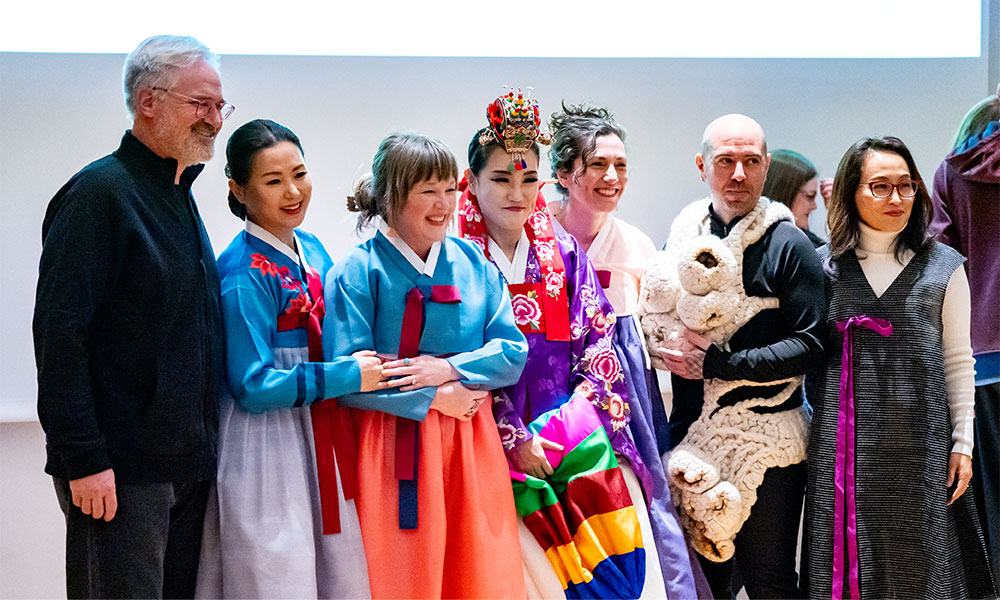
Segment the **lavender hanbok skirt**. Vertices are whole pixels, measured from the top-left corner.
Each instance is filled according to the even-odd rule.
[[[644,340],[638,329],[638,321],[634,315],[617,318],[615,329],[615,345],[628,388],[631,420],[629,426],[635,444],[652,477],[653,490],[646,490],[649,518],[668,597],[672,600],[711,597],[711,592],[693,551],[687,543],[671,498],[661,461],[661,449],[668,450],[667,418],[656,374],[647,365]]]

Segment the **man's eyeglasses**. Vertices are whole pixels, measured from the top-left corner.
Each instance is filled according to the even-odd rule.
[[[906,199],[914,198],[918,190],[918,183],[914,181],[907,181],[895,185],[887,182],[870,182],[867,185],[874,197],[882,199],[889,198],[892,194],[894,189],[898,192],[899,196]]]
[[[226,119],[235,111],[235,106],[227,102],[223,101],[218,103],[207,100],[200,100],[160,87],[152,87],[151,89],[164,92],[182,99],[196,106],[196,116],[201,119],[205,118],[210,114],[212,110],[218,110],[222,120]]]

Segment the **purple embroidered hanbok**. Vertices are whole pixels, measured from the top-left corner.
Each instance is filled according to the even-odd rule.
[[[642,489],[652,489],[652,478],[638,451],[629,431],[630,409],[625,375],[614,345],[615,312],[604,294],[594,268],[574,238],[564,232],[551,233],[551,218],[542,201],[530,217],[511,261],[486,233],[477,203],[469,202],[467,191],[463,196],[461,222],[463,236],[477,243],[498,268],[508,284],[517,325],[525,335],[529,347],[527,363],[518,382],[494,393],[493,410],[505,451],[509,452],[531,438],[530,424],[538,418],[565,405],[574,394],[586,398],[593,405],[616,454],[626,459],[620,464],[627,474],[629,466],[634,475],[626,474],[631,499],[638,512],[644,540],[653,540]],[[522,544],[530,596],[533,589],[542,597],[553,596],[559,588],[540,548],[522,527]],[[643,597],[665,597],[663,580],[655,545],[644,542],[645,564],[638,585]],[[554,302],[550,291],[564,286],[565,300]]]
[[[570,341],[549,341],[543,333],[526,333],[529,347],[529,358],[521,377],[515,385],[503,389],[494,403],[494,411],[505,449],[509,450],[529,439],[526,424],[538,416],[564,404],[575,391],[584,391],[596,407],[615,451],[629,460],[640,481],[649,477],[628,430],[630,415],[627,390],[621,366],[613,346],[614,311],[602,291],[594,269],[575,239],[565,233],[556,233],[556,243],[566,269],[566,283],[570,304]],[[520,326],[542,314],[539,303],[527,293],[516,293],[520,284],[542,283],[540,264],[534,251],[528,246],[523,281],[509,281],[516,320]],[[493,262],[503,261],[502,254],[492,253]]]

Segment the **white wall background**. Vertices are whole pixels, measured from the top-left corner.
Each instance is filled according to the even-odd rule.
[[[671,220],[683,205],[706,194],[693,162],[705,124],[726,112],[744,112],[762,122],[771,148],[792,148],[808,156],[824,175],[832,175],[844,150],[861,136],[893,133],[909,143],[926,180],[930,180],[967,108],[991,91],[986,59],[852,60],[739,59],[564,59],[292,57],[238,56],[222,58],[225,96],[238,107],[217,140],[217,153],[195,184],[195,194],[216,252],[222,251],[242,225],[227,210],[224,171],[224,143],[233,128],[255,117],[273,118],[299,133],[314,180],[314,199],[304,227],[320,236],[335,260],[357,241],[344,199],[355,179],[366,171],[381,137],[398,129],[416,130],[444,139],[463,165],[469,138],[485,121],[485,105],[508,83],[533,86],[544,115],[553,112],[562,100],[608,105],[628,131],[630,182],[619,213],[660,243],[665,239]],[[33,418],[35,388],[30,326],[40,242],[40,226],[48,200],[75,171],[116,148],[128,122],[120,88],[121,55],[0,54],[2,142],[0,149],[0,193],[4,234],[0,239],[2,307],[8,317],[2,321],[4,378],[0,414],[7,419]],[[813,215],[813,228],[823,228],[822,210]]]
[[[949,148],[959,121],[970,106],[996,89],[1000,48],[988,32],[1000,32],[997,0],[983,5],[983,55],[978,58],[926,59],[602,59],[321,57],[313,56],[222,56],[223,82],[227,99],[238,107],[217,141],[217,154],[195,184],[195,195],[217,254],[242,226],[227,210],[223,143],[234,128],[255,117],[273,118],[300,135],[314,182],[314,198],[304,227],[320,236],[335,261],[357,242],[344,200],[354,180],[366,171],[380,138],[396,129],[414,130],[441,138],[452,148],[461,166],[471,134],[484,124],[485,105],[507,84],[534,87],[544,115],[553,112],[560,102],[592,102],[609,107],[628,130],[630,181],[619,214],[662,244],[674,215],[687,203],[706,194],[693,162],[705,124],[727,112],[745,112],[763,124],[770,148],[793,148],[811,158],[823,176],[832,176],[841,155],[859,137],[876,134],[898,135],[909,145],[927,181]],[[0,311],[0,422],[0,480],[0,598],[57,596],[63,594],[61,517],[50,484],[41,471],[44,461],[43,439],[35,418],[35,376],[30,329],[40,245],[40,226],[48,200],[69,177],[87,163],[113,151],[128,123],[119,82],[124,55],[0,53]],[[824,212],[813,215],[812,229],[823,231]],[[906,35],[897,31],[883,32],[869,24],[872,35]]]

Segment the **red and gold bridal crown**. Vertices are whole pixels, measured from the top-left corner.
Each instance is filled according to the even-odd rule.
[[[511,163],[507,170],[519,170],[527,168],[524,156],[536,142],[545,145],[551,144],[551,135],[540,131],[540,122],[538,103],[530,97],[532,88],[528,88],[526,94],[519,88],[510,88],[508,93],[497,98],[487,107],[487,113],[489,128],[480,135],[479,144],[486,146],[494,142],[502,144],[511,156]]]

